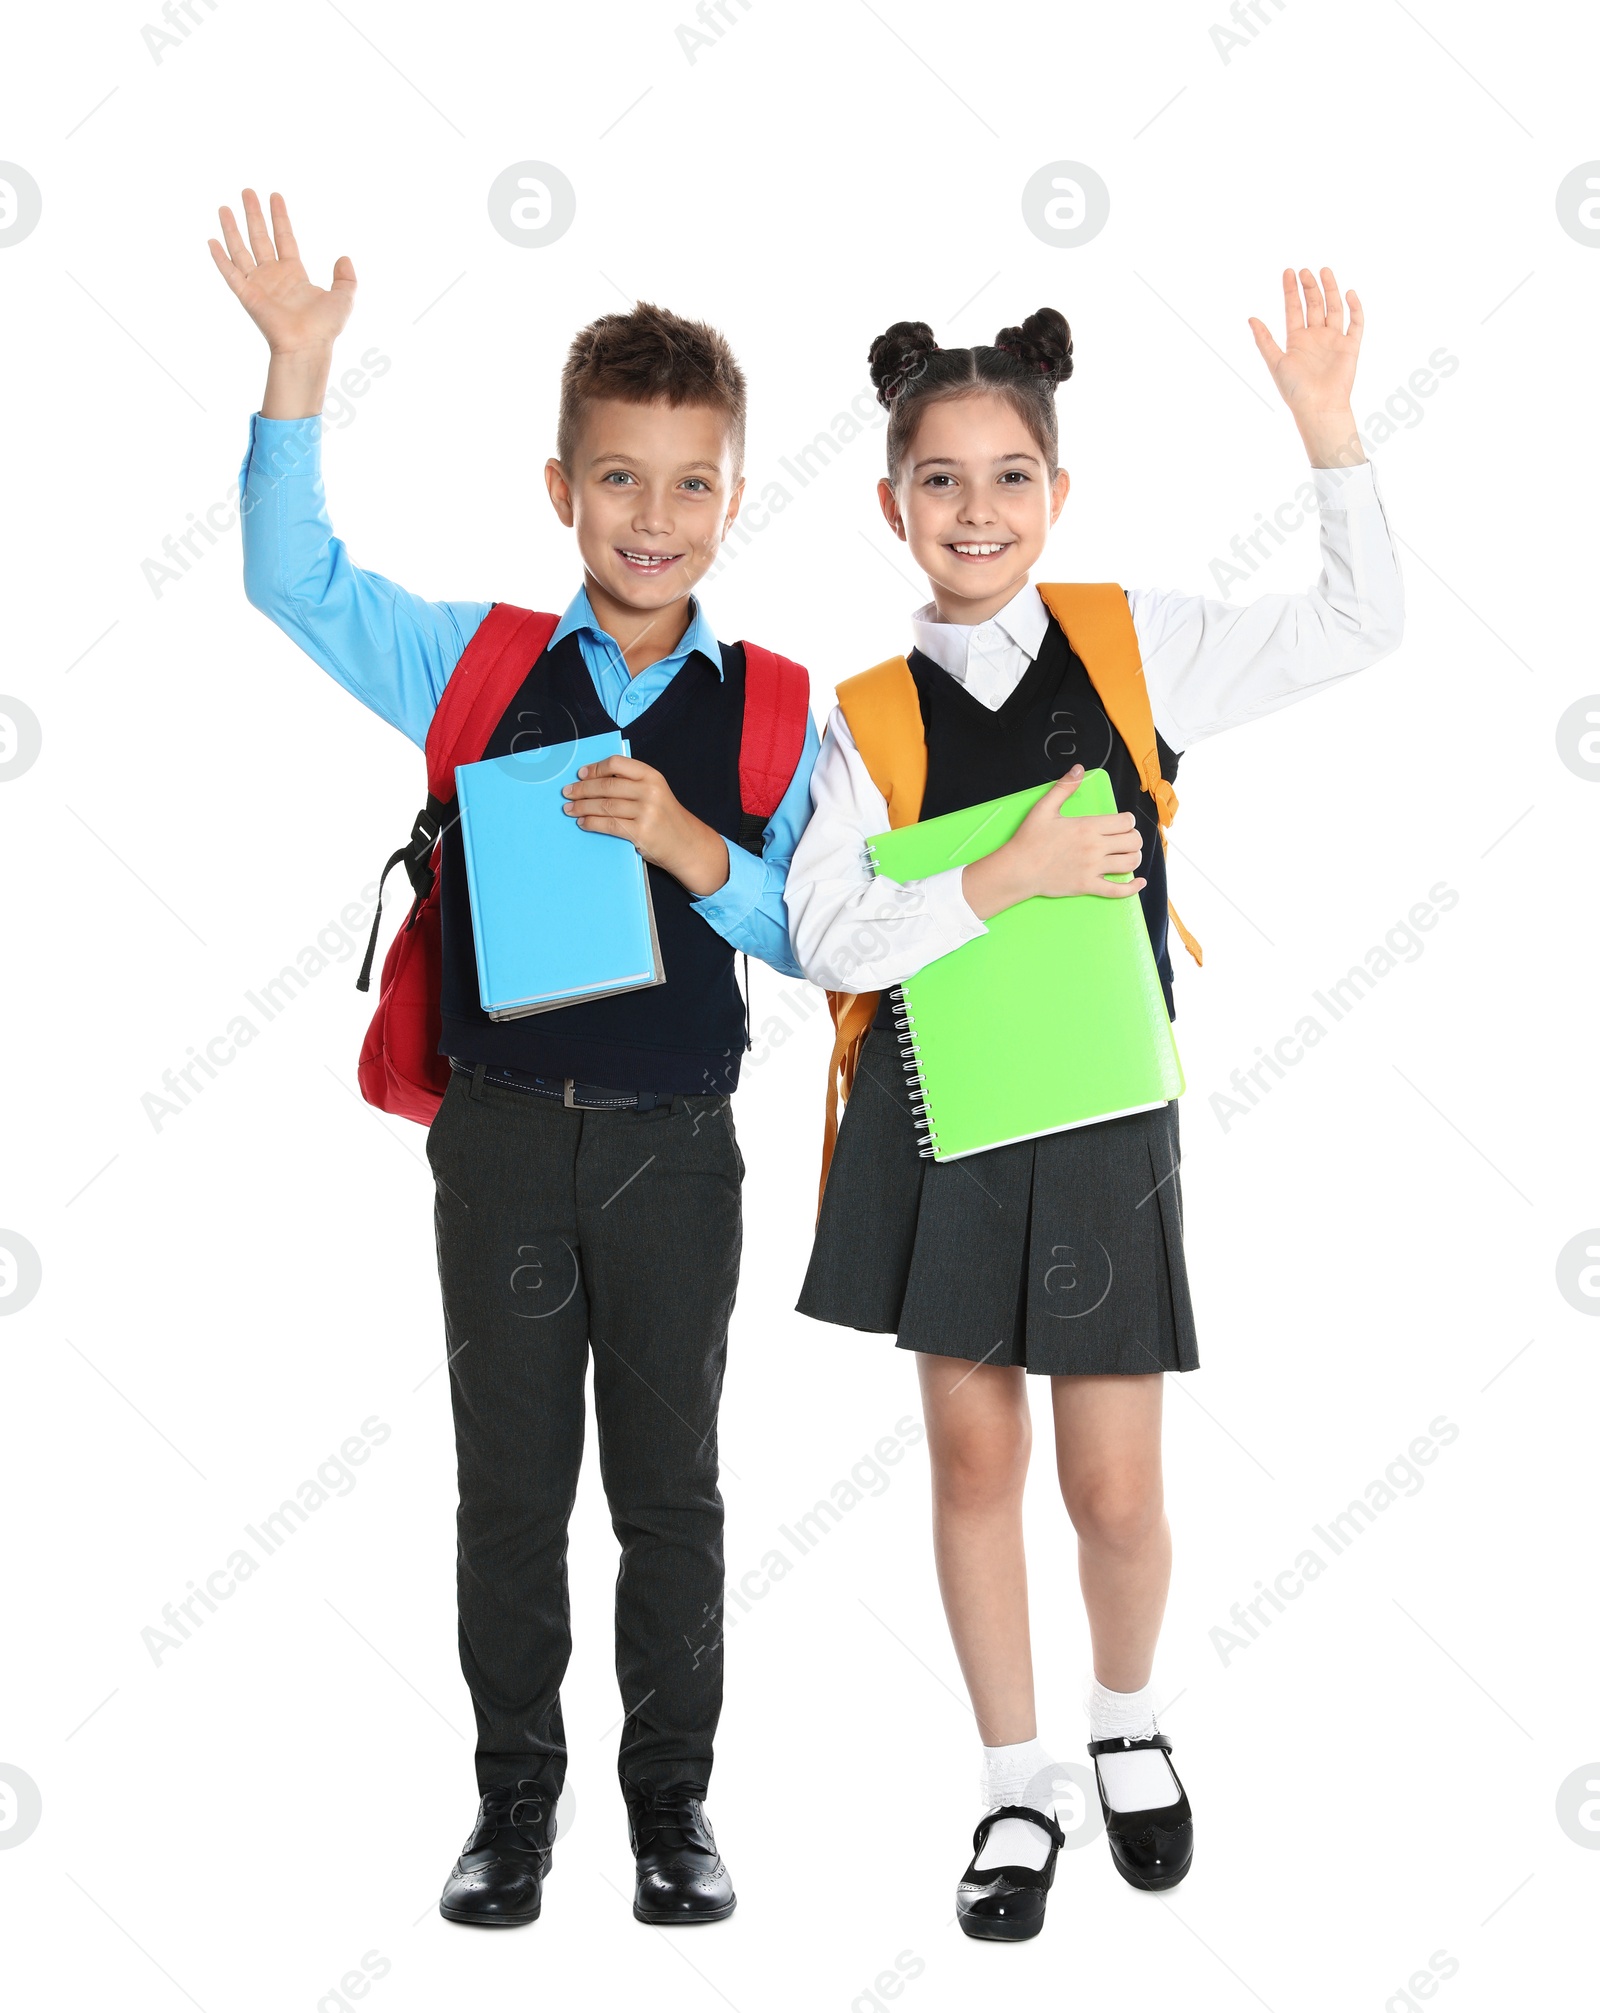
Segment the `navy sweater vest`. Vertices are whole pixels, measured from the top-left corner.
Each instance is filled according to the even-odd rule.
[[[1168,940],[1167,883],[1155,803],[1140,785],[1133,758],[1103,709],[1087,670],[1052,617],[1037,658],[999,710],[990,710],[940,667],[914,649],[908,660],[918,693],[928,756],[928,771],[920,816],[925,820],[1059,778],[1076,763],[1107,770],[1119,810],[1132,812],[1144,846],[1139,871],[1148,884],[1139,895],[1170,1019],[1175,1017]],[[1170,782],[1176,778],[1179,757],[1157,736],[1161,774]],[[892,1026],[892,1009],[886,992],[874,1025]]]
[[[744,1006],[734,975],[735,949],[690,906],[693,898],[680,882],[654,866],[647,866],[665,976],[664,984],[516,1019],[494,1022],[481,1010],[463,849],[453,807],[444,826],[441,867],[442,1052],[472,1062],[624,1090],[679,1094],[724,1094],[735,1088],[746,1037]],[[744,654],[740,645],[723,645],[722,677],[699,651],[692,653],[659,696],[625,731],[632,755],[661,772],[683,806],[737,845],[741,826],[739,759],[744,707]],[[575,633],[540,655],[483,751],[490,758],[615,730],[596,693]]]

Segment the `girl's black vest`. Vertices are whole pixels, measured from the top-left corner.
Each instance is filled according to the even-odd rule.
[[[1168,939],[1167,880],[1155,803],[1140,784],[1132,756],[1103,709],[1087,671],[1052,616],[1036,660],[1000,708],[991,711],[923,653],[913,650],[908,661],[918,693],[929,762],[920,816],[924,820],[1057,779],[1075,764],[1107,770],[1119,810],[1132,812],[1144,846],[1139,872],[1147,880],[1140,899],[1170,1019],[1175,1017]],[[1158,735],[1157,748],[1163,778],[1175,781],[1179,758]],[[892,1005],[885,991],[874,1026],[892,1027]]]
[[[747,1035],[744,1007],[734,974],[735,949],[692,908],[684,885],[654,866],[647,867],[666,982],[660,985],[511,1020],[494,1022],[481,1009],[463,850],[453,803],[444,824],[441,864],[442,1052],[470,1062],[623,1090],[678,1094],[728,1093],[735,1087]],[[632,756],[660,771],[683,806],[737,845],[741,829],[739,759],[744,707],[744,653],[738,644],[721,646],[722,676],[703,654],[693,651],[659,696],[625,730]],[[599,699],[574,632],[541,654],[486,744],[485,759],[615,730]]]

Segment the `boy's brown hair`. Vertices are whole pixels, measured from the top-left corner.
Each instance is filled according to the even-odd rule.
[[[562,375],[557,435],[557,457],[570,476],[586,403],[607,398],[641,404],[661,401],[671,406],[704,405],[719,411],[727,421],[735,476],[742,471],[746,412],[746,379],[725,338],[708,324],[687,320],[652,304],[639,302],[632,312],[603,315],[579,331],[571,343]]]

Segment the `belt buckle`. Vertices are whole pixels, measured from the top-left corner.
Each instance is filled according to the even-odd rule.
[[[568,1077],[563,1079],[563,1093],[562,1100],[565,1107],[569,1109],[577,1109],[573,1094],[575,1080]]]

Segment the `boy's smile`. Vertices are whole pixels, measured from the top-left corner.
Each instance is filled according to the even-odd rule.
[[[650,551],[618,547],[617,555],[625,566],[642,577],[656,577],[665,569],[680,562],[687,556],[684,551],[668,552]]]
[[[637,673],[674,649],[689,622],[689,593],[714,562],[742,495],[743,479],[735,467],[727,417],[711,406],[599,399],[588,404],[570,470],[554,458],[546,464],[547,485],[557,514],[576,534],[589,597],[599,624],[621,644],[631,673]]]

